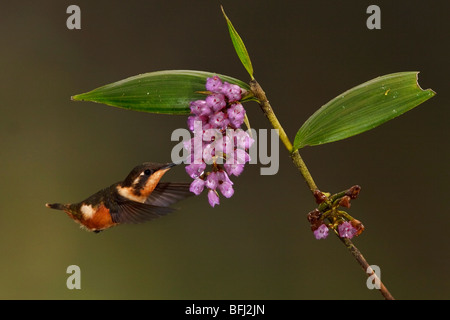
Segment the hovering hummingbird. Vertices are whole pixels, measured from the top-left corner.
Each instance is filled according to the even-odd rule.
[[[86,229],[96,233],[122,223],[139,223],[152,220],[175,210],[168,206],[193,194],[189,190],[190,183],[181,183],[159,182],[163,175],[176,164],[172,163],[163,164],[157,163],[146,162],[135,167],[128,175],[125,180],[114,184],[96,193],[80,203],[70,204],[59,204],[61,203],[45,204],[49,208],[66,211],[67,215]]]

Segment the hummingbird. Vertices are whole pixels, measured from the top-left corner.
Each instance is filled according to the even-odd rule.
[[[139,223],[149,221],[169,213],[175,210],[169,206],[193,194],[189,191],[190,183],[180,182],[182,183],[160,182],[160,180],[165,173],[176,164],[172,163],[162,164],[158,163],[146,162],[135,167],[128,175],[125,179],[97,192],[83,201],[73,204],[47,203],[46,207],[59,210],[63,210],[67,215],[87,230],[97,233],[114,226],[125,223]]]

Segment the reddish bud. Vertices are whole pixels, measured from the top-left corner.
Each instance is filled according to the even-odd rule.
[[[307,214],[307,218],[311,226],[312,231],[314,231],[318,229],[322,223],[321,218],[320,220],[322,213],[317,209],[316,209]]]
[[[359,185],[356,185],[352,187],[346,192],[346,196],[348,196],[352,199],[356,199],[358,196],[360,192],[361,188]]]
[[[314,191],[314,194],[313,194],[317,204],[320,204],[327,200],[327,196],[324,193],[317,189],[317,190]]]
[[[363,225],[359,220],[355,219],[354,218],[351,222],[350,220],[351,225],[356,229],[356,236],[359,236],[364,230],[365,229]]]
[[[349,195],[348,197],[347,195],[343,197],[342,197],[339,202],[339,206],[346,207],[346,208],[350,208],[351,205],[350,202],[351,199]]]
[[[314,210],[308,213],[307,218],[310,223],[319,219],[321,215],[321,213],[318,209],[314,209]]]

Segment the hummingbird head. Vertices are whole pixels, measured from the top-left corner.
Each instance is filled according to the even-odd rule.
[[[171,163],[162,164],[158,163],[146,162],[135,167],[128,175],[123,182],[119,183],[117,187],[118,193],[129,199],[140,202],[144,202],[154,189],[164,174],[164,173],[177,164]]]

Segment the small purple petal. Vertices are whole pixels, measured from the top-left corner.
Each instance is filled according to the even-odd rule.
[[[217,172],[218,179],[219,183],[223,183],[225,182],[230,184],[233,185],[233,183],[230,179],[227,173],[227,172],[221,170]]]
[[[208,124],[209,118],[208,116],[189,116],[187,121],[188,127],[188,129],[192,132],[200,134],[204,131]]]
[[[197,116],[189,116],[187,120],[188,129],[192,132],[193,130],[194,132],[194,124],[196,120]]]
[[[190,102],[190,107],[191,113],[197,115],[197,116],[204,115],[203,113],[205,108],[209,109],[205,100],[198,100]]]
[[[197,130],[201,131],[202,129],[203,131],[207,128],[204,127],[209,123],[209,116],[198,116],[196,119],[196,120],[198,123],[194,125],[194,129]],[[198,125],[198,130],[197,128]]]
[[[206,98],[206,102],[209,107],[211,108],[213,112],[216,112],[222,109],[226,106],[225,96],[224,95],[219,93],[215,93],[215,94],[210,95]]]
[[[209,128],[204,130],[203,139],[206,143],[209,143],[217,141],[222,139],[222,134],[221,130],[213,128]]]
[[[241,89],[238,85],[230,84],[226,82],[224,82],[224,83],[222,86],[222,93],[228,98],[229,102],[239,101],[241,98]]]
[[[202,129],[202,136],[203,135],[206,134],[204,133],[208,131],[206,130],[215,130],[209,122],[205,123],[204,123],[202,127],[203,131]],[[209,117],[208,120],[206,121],[209,121]],[[202,137],[203,140],[203,136]]]
[[[229,198],[233,196],[234,192],[233,185],[226,181],[220,184],[219,184],[218,188],[223,195],[224,196],[227,198]]]
[[[232,119],[229,121],[232,127],[237,129],[241,127],[242,126],[244,122],[244,118],[243,117],[239,119]]]
[[[191,147],[192,160],[190,161],[194,160],[194,162],[192,163],[201,164],[202,162],[201,158],[202,160],[203,143],[202,139],[203,133],[203,129],[204,127],[200,121],[195,121],[194,126],[194,137],[192,138],[193,142],[191,145],[193,148]]]
[[[208,198],[209,204],[213,207],[220,204],[219,197],[216,191],[214,190],[209,190],[208,194]]]
[[[234,157],[234,161],[236,164],[240,164],[243,165],[251,160],[250,156],[245,150],[241,149],[236,149],[235,152]]]
[[[208,164],[212,164],[213,163],[213,159],[215,156],[215,152],[214,143],[209,143],[204,146],[202,155],[204,162]]]
[[[186,151],[191,154],[190,161],[190,163],[195,163],[192,161],[202,159],[203,143],[200,139],[199,139],[192,138],[188,140],[183,142],[183,146]]]
[[[227,110],[227,114],[231,124],[235,129],[240,128],[244,121],[245,115],[245,110],[242,105],[238,103],[239,104],[234,104],[229,108]]]
[[[342,238],[347,238],[352,239],[355,235],[357,232],[357,231],[351,224],[351,223],[346,221],[338,226],[338,228],[339,236]]]
[[[220,93],[222,88],[223,83],[222,83],[221,79],[217,76],[215,76],[211,78],[207,78],[206,83],[206,90],[210,91],[214,93]]]
[[[232,119],[242,118],[243,119],[245,114],[245,110],[242,104],[238,103],[230,106],[231,107],[227,109],[228,116]]]
[[[221,151],[217,149],[219,148],[220,150],[220,141],[219,143],[217,142],[222,140],[222,134],[220,130],[216,129],[207,129],[209,130],[205,130],[205,132],[203,136],[204,143],[203,150],[203,158],[206,163],[211,164],[212,162],[213,157],[218,156],[220,156]]]
[[[188,153],[191,153],[191,150],[193,150],[194,140],[193,138],[190,139],[186,141],[183,141],[183,145],[184,149],[186,149]]]
[[[217,176],[216,172],[211,172],[208,176],[205,182],[205,186],[209,189],[215,190],[217,187],[219,183],[218,178],[218,174]]]
[[[228,174],[229,175],[233,175],[238,176],[242,173],[244,169],[244,165],[242,164],[231,164],[225,163],[224,166],[225,169]]]
[[[184,148],[188,151],[186,152],[191,152],[191,151],[194,146],[194,138],[191,138],[191,139],[184,141],[183,142],[183,148]]]
[[[229,121],[226,117],[226,116],[223,112],[219,111],[210,117],[209,122],[213,128],[223,129],[224,128],[228,125]]]
[[[204,171],[206,167],[206,165],[205,163],[197,164],[193,163],[185,167],[185,169],[188,174],[191,178],[195,179],[201,176]]]
[[[205,185],[205,181],[203,179],[197,178],[190,184],[190,188],[189,190],[196,195],[200,195],[201,194],[203,190]]]
[[[236,142],[236,144],[237,148],[249,150],[255,140],[252,138],[250,136],[247,132],[240,129],[236,130],[234,135]]]
[[[218,138],[215,142],[216,146],[216,153],[219,155],[228,154],[232,154],[232,153],[234,150],[234,146],[231,139],[228,135],[223,135],[219,140]]]
[[[322,239],[323,239],[327,238],[329,229],[328,228],[325,224],[323,224],[319,226],[319,228],[314,231],[314,235],[317,240]]]
[[[202,152],[200,151],[198,156],[197,152],[191,153],[190,156],[188,156],[189,161],[186,162],[186,164],[191,165],[189,164],[202,165],[204,163],[202,155]]]

